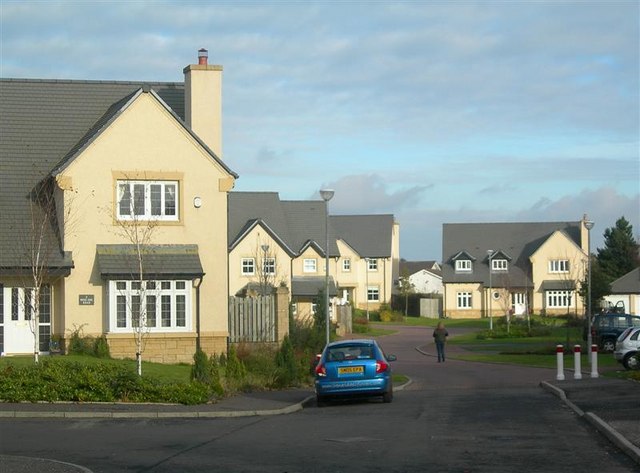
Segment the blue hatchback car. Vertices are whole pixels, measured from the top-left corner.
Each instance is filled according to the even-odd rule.
[[[393,390],[392,373],[390,362],[396,360],[396,356],[390,355],[386,356],[376,341],[368,339],[358,339],[334,342],[326,345],[315,369],[315,389],[318,405],[321,406],[330,398],[381,396],[384,403],[390,403],[393,399]]]

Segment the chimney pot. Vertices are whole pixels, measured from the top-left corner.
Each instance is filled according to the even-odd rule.
[[[203,48],[200,48],[198,52],[198,64],[201,65],[207,65],[208,63],[208,50]]]

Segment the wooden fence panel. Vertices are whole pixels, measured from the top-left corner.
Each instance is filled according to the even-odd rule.
[[[249,342],[277,342],[276,323],[275,298],[271,295],[261,296],[244,298],[234,297],[229,297],[229,323],[230,343]]]

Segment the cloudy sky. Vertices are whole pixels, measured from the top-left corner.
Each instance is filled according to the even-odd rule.
[[[394,213],[401,227],[401,256],[410,260],[441,259],[441,224],[458,222],[577,221],[587,212],[594,221],[594,247],[602,247],[602,233],[624,215],[640,236],[639,4],[638,0],[571,1],[317,1],[54,1],[0,0],[1,77],[158,81],[183,81],[182,67],[197,61],[197,49],[208,48],[210,64],[224,65],[223,158],[240,177],[235,190],[278,191],[282,199],[317,199],[320,187],[337,191],[329,206],[332,214]]]

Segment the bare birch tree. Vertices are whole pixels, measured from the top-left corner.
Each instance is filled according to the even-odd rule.
[[[50,296],[50,287],[63,273],[59,265],[64,256],[64,233],[70,229],[73,225],[71,212],[73,207],[71,197],[66,205],[60,191],[60,200],[56,201],[56,191],[57,187],[54,178],[50,177],[39,182],[31,191],[28,196],[29,205],[28,224],[23,230],[25,234],[16,243],[18,247],[18,255],[21,260],[19,278],[22,289],[19,302],[24,309],[24,316],[33,335],[33,344],[34,362],[39,363],[40,346],[41,304],[45,296]],[[70,191],[69,196],[74,195]]]
[[[270,293],[269,289],[276,286],[279,272],[279,265],[277,260],[275,251],[267,244],[262,242],[259,237],[253,256],[256,262],[255,271],[255,276],[258,282],[260,295],[267,295]]]
[[[140,203],[135,195],[130,194],[124,195],[125,190],[118,188],[118,201],[114,207],[127,214],[127,218],[122,218],[122,216],[114,215],[115,211],[108,210],[112,216],[115,227],[112,232],[131,245],[132,255],[127,254],[124,258],[133,257],[133,263],[126,266],[131,268],[132,287],[130,292],[132,297],[126,297],[128,311],[131,315],[131,327],[135,341],[137,372],[142,377],[142,361],[146,340],[150,331],[148,323],[149,308],[148,299],[158,288],[154,281],[149,281],[147,275],[147,261],[150,255],[151,246],[157,229],[157,220],[142,216],[139,209]]]
[[[397,284],[399,294],[404,298],[404,312],[405,318],[408,314],[408,302],[409,296],[415,292],[415,285],[411,281],[407,270],[405,268],[402,274],[398,280],[398,286]]]

